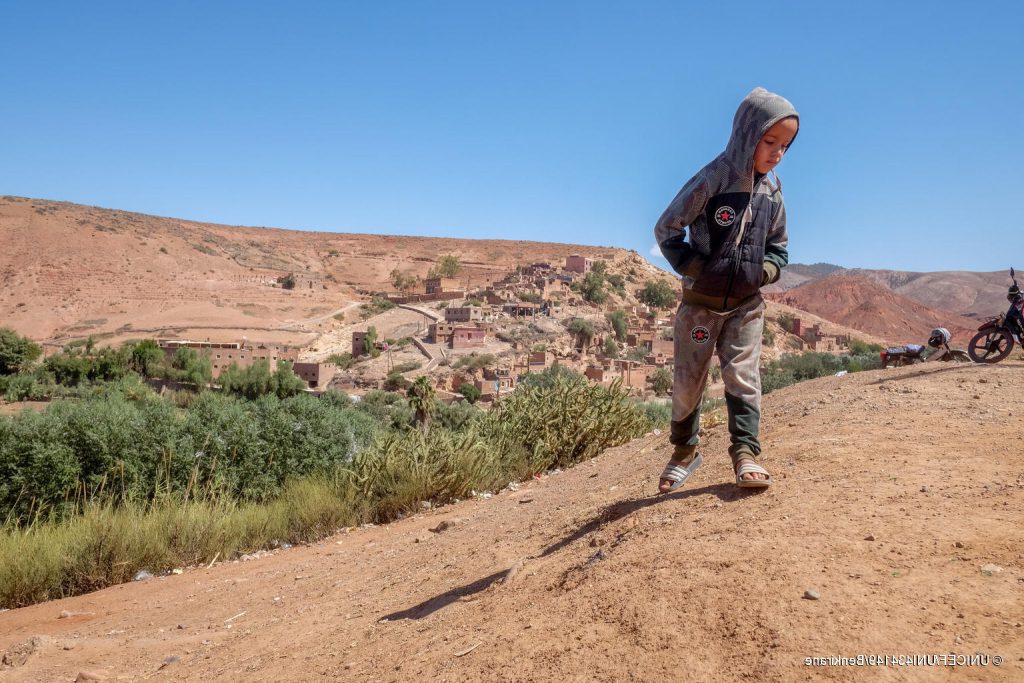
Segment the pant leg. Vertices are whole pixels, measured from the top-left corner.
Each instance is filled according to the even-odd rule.
[[[729,422],[729,428],[732,445],[729,452],[734,455],[737,448],[745,446],[750,448],[755,456],[761,453],[759,438],[761,393],[760,358],[765,306],[763,299],[758,295],[753,301],[734,310],[723,324],[721,333],[717,337],[716,346],[721,365]]]
[[[674,325],[674,352],[673,405],[670,442],[677,446],[697,447],[699,440],[700,407],[715,343],[725,318],[711,310],[683,302],[677,312]]]

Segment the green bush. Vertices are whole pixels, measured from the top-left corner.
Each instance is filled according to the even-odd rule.
[[[472,405],[476,403],[480,398],[483,392],[473,384],[465,383],[458,388],[458,392],[465,397],[467,402]]]
[[[616,340],[620,342],[625,342],[628,331],[628,322],[625,312],[621,310],[618,310],[605,314],[614,332]]]
[[[447,502],[555,467],[565,467],[644,433],[652,422],[644,409],[628,399],[618,383],[609,389],[577,381],[570,375],[555,375],[550,383],[525,385],[487,414],[468,405],[438,407],[430,434],[409,429],[380,432],[375,410],[391,421],[404,412],[406,426],[413,420],[406,400],[381,392],[369,392],[355,409],[345,397],[318,400],[306,395],[284,400],[268,395],[253,403],[206,391],[182,414],[171,403],[151,396],[131,402],[119,394],[91,401],[53,404],[47,411],[0,419],[0,491],[9,510],[10,498],[32,500],[19,524],[8,523],[0,535],[0,607],[15,607],[87,591],[130,579],[140,568],[156,573],[288,542],[314,541],[342,526],[365,521],[388,521],[419,509],[421,501]],[[61,516],[54,511],[61,503],[80,512]],[[88,495],[65,491],[82,489],[85,478],[93,483]]]
[[[0,327],[0,375],[13,374],[27,369],[42,353],[42,348],[30,340],[17,334],[13,329],[6,327]]]
[[[658,369],[651,375],[649,380],[656,395],[661,396],[667,395],[673,384],[673,379],[672,372],[663,367]]]
[[[676,298],[676,288],[664,280],[648,280],[638,294],[638,299],[652,308],[659,309],[665,309],[670,308],[675,304]]]
[[[834,374],[840,371],[853,372],[881,368],[881,358],[876,354],[849,356],[837,356],[822,352],[809,352],[802,354],[785,354],[762,369],[762,393],[766,394],[783,387],[806,380]]]

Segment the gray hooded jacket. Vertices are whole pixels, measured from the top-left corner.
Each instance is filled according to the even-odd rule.
[[[764,176],[756,179],[753,164],[755,148],[765,132],[783,118],[799,116],[789,101],[762,88],[756,88],[742,100],[734,118],[732,133],[727,148],[686,183],[660,218],[655,228],[655,237],[665,257],[677,272],[688,277],[683,299],[719,310],[731,310],[757,294],[761,286],[777,280],[781,269],[788,263],[786,218],[780,182]],[[685,233],[689,226],[689,240]]]

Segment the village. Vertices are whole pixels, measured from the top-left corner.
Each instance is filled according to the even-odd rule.
[[[357,395],[373,389],[400,390],[408,387],[415,378],[427,374],[440,400],[489,403],[514,390],[524,376],[557,366],[581,374],[594,384],[609,385],[618,381],[632,395],[647,398],[670,393],[673,356],[673,315],[681,294],[678,286],[659,300],[646,294],[631,273],[612,273],[607,262],[569,253],[561,264],[534,263],[488,277],[481,284],[450,274],[415,278],[393,273],[396,290],[363,292],[374,304],[362,304],[363,315],[346,340],[302,348],[248,340],[229,342],[157,339],[169,359],[179,347],[189,347],[210,358],[214,380],[232,363],[242,370],[263,359],[271,365],[286,360],[312,393],[335,390]],[[849,335],[823,333],[819,324],[804,325],[799,317],[782,321],[791,351],[820,350],[835,353],[848,348]],[[609,290],[593,296],[594,283]]]

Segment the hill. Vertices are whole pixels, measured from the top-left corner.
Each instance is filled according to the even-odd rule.
[[[939,309],[974,318],[984,318],[1003,311],[1006,307],[1005,294],[1010,282],[1007,269],[994,272],[949,271],[925,272],[861,269],[849,269],[831,264],[820,263],[811,265],[792,264],[785,269],[779,282],[768,289],[773,292],[789,290],[835,274],[841,274],[866,278],[930,308]]]
[[[463,266],[458,278],[478,287],[521,265],[538,262],[560,263],[571,253],[611,261],[644,277],[669,277],[633,252],[614,248],[504,240],[479,240],[293,231],[267,228],[227,226],[35,199],[0,196],[0,283],[0,319],[23,335],[56,343],[90,335],[110,341],[162,334],[235,341],[242,337],[299,345],[310,344],[339,325],[335,319],[374,291],[394,289],[389,280],[394,269],[423,277],[445,255],[455,255]],[[278,278],[293,272],[298,283],[293,291],[278,287]]]
[[[950,329],[956,345],[964,345],[977,328],[975,321],[948,311],[929,307],[917,301],[901,295],[869,278],[838,271],[831,275],[816,279],[780,294],[772,294],[772,298],[799,309],[809,311],[823,318],[895,343],[924,343],[931,329],[941,326]]]
[[[387,526],[350,529],[318,544],[193,570],[0,614],[0,671],[6,681],[71,680],[81,671],[131,680],[260,680],[631,681],[862,681],[867,666],[807,666],[805,658],[868,655],[989,655],[988,666],[872,667],[880,680],[1012,680],[1024,678],[1024,600],[1020,587],[1024,579],[1024,493],[1019,462],[1007,458],[1009,444],[1018,444],[1024,420],[1005,400],[1017,385],[1024,362],[1014,360],[995,366],[920,366],[824,378],[771,393],[764,400],[764,461],[777,480],[766,493],[741,493],[731,484],[725,426],[710,429],[703,444],[707,462],[682,491],[656,498],[657,477],[670,451],[665,435],[650,435],[579,466],[497,494],[434,510]]]

